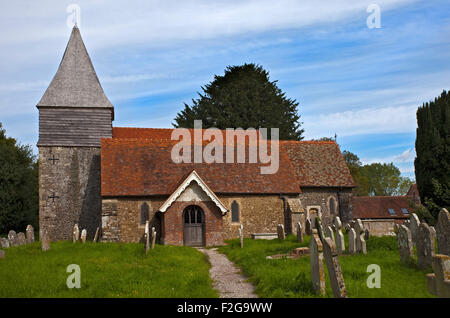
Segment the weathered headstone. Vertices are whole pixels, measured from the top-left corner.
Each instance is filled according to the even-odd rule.
[[[0,246],[3,248],[8,248],[10,247],[10,243],[8,239],[4,238],[1,238],[0,241]]]
[[[312,227],[311,220],[309,219],[307,219],[305,223],[305,231],[306,235],[311,235],[312,233]]]
[[[345,241],[344,236],[341,229],[342,229],[342,223],[339,217],[335,217],[333,224],[334,224],[336,230],[335,231],[336,235],[335,239],[335,243],[338,254],[342,254],[345,250]]]
[[[351,223],[347,223],[344,228],[347,234],[348,232],[349,234],[350,229],[352,228],[350,224]]]
[[[413,213],[410,215],[409,222],[409,226],[408,226],[411,232],[412,240],[414,246],[418,245],[417,244],[418,234],[420,223],[421,223],[418,217],[415,213]]]
[[[334,236],[334,232],[331,226],[326,226],[325,229],[326,237],[329,237],[334,243],[335,239]]]
[[[79,239],[79,233],[80,235],[78,224],[75,224],[73,230],[73,241],[74,243],[78,241]]]
[[[244,243],[243,236],[244,236],[243,231],[243,227],[242,223],[239,227],[238,232],[239,232],[240,248],[243,248],[244,247]],[[279,239],[280,238],[280,234],[279,234],[278,235]],[[279,233],[279,228],[278,229],[277,228],[278,232]]]
[[[427,223],[422,222],[419,227],[418,233],[417,244],[417,263],[418,267],[423,269],[428,267],[432,265],[432,257],[434,254],[434,240],[433,235]]]
[[[369,229],[365,229],[364,232],[364,238],[366,242],[368,240],[370,236],[370,232]]]
[[[285,236],[284,225],[282,224],[278,224],[277,230],[278,236],[279,239],[284,240],[285,240]]]
[[[325,235],[324,236],[324,231],[321,220],[319,217],[316,217],[315,220],[315,226],[317,230],[317,233],[321,241],[322,241]]]
[[[444,207],[440,212],[438,217],[438,221],[436,225],[436,231],[437,243],[438,253],[450,256],[450,214]]]
[[[327,266],[328,271],[330,280],[331,287],[335,298],[346,298],[347,294],[345,284],[342,273],[338,257],[338,254],[334,242],[329,237],[325,237],[323,244],[323,252]]]
[[[27,241],[26,243],[26,238],[24,233],[23,232],[19,232],[17,235],[17,240],[18,246],[26,245]]]
[[[366,246],[366,242],[364,238],[364,227],[362,221],[359,219],[357,219],[354,226],[354,229],[356,233],[356,252],[365,254],[367,253]]]
[[[41,231],[41,235],[40,239],[41,241],[41,245],[42,251],[46,251],[50,249],[50,238],[48,233],[47,230],[43,229]]]
[[[99,237],[100,233],[100,229],[101,228],[97,227],[94,237],[93,241],[94,243],[98,242]]]
[[[5,257],[5,252],[2,250],[0,250],[0,259],[1,259]]]
[[[402,262],[406,264],[411,263],[414,261],[414,253],[413,248],[412,237],[410,229],[408,228],[404,225],[400,225],[399,228],[397,236],[398,245],[401,263]]]
[[[15,231],[14,230],[10,230],[8,234],[8,239],[10,243],[10,246],[18,246],[17,235]]]
[[[349,251],[350,254],[355,254],[356,252],[356,233],[354,229],[352,228],[351,227],[348,233]]]
[[[450,256],[441,254],[433,255],[432,262],[432,267],[435,274],[426,274],[428,291],[438,297],[443,298],[450,298]]]
[[[147,220],[145,225],[144,240],[144,244],[145,254],[149,254],[148,253],[150,246],[150,236],[149,221]]]
[[[81,233],[81,240],[83,244],[86,242],[87,232],[86,228],[85,230],[84,228]]]
[[[318,235],[317,229],[313,229],[312,231],[310,243],[310,255],[311,277],[314,291],[321,295],[325,295],[325,276],[323,262],[323,246],[321,241]]]
[[[300,222],[297,222],[297,241],[301,243],[302,241],[303,243],[303,238],[302,227]]]
[[[153,249],[155,248],[156,238],[156,234],[157,236],[156,232],[155,227],[152,227],[151,233],[152,239],[151,248]]]
[[[28,225],[26,229],[26,240],[29,245],[35,241],[34,229],[32,225]]]

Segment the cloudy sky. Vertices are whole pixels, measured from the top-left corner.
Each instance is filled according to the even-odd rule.
[[[201,87],[213,79],[214,74],[222,74],[226,66],[253,62],[262,65],[288,97],[297,99],[306,139],[336,136],[341,149],[355,152],[364,163],[381,162],[394,162],[405,176],[414,177],[415,112],[418,106],[450,88],[450,4],[448,0],[419,1],[409,0],[342,0],[338,1],[264,0],[128,1],[12,1],[0,0],[0,119],[10,136],[17,138],[22,144],[31,144],[36,152],[38,129],[38,113],[35,107],[55,73],[61,59],[71,31],[67,24],[72,18],[71,3],[80,6],[80,30],[105,92],[116,109],[114,126],[149,127],[169,127],[177,113],[196,96]],[[371,3],[381,8],[381,28],[368,28],[366,21],[370,14],[366,11]]]

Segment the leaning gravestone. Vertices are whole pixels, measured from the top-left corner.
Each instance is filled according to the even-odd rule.
[[[334,243],[335,239],[334,236],[334,232],[332,228],[330,227],[332,226],[326,226],[325,229],[326,237],[329,237]]]
[[[312,227],[311,220],[309,219],[307,219],[305,223],[305,231],[306,235],[311,235],[312,233]]]
[[[420,223],[421,223],[418,217],[415,213],[413,213],[410,215],[409,222],[409,226],[408,226],[411,232],[412,240],[414,246],[418,245],[417,244],[418,234]]]
[[[41,243],[42,251],[46,251],[50,249],[50,239],[47,231],[45,230],[41,230]]]
[[[79,233],[80,235],[78,224],[76,224],[74,225],[73,234],[73,241],[74,243],[78,241],[79,239]]]
[[[438,253],[450,256],[450,214],[444,207],[440,212],[438,217],[438,221],[436,225],[436,231],[437,243]]]
[[[86,242],[87,232],[86,228],[85,230],[84,228],[81,233],[81,240],[83,244]]]
[[[100,230],[99,226],[98,228],[97,226],[93,241],[94,243],[98,242],[98,241]]]
[[[4,238],[1,238],[0,241],[0,246],[3,248],[8,248],[10,247],[10,243],[8,239]]]
[[[336,217],[334,220],[334,225],[336,229],[336,247],[338,254],[343,254],[343,253],[345,250],[345,241],[344,236],[341,230],[342,226],[342,223],[339,217]]]
[[[408,229],[405,225],[401,225],[399,228],[397,236],[398,245],[400,257],[401,262],[408,264],[414,262],[414,255],[412,239],[411,233],[409,227]]]
[[[26,245],[26,238],[24,233],[23,232],[19,232],[17,235],[17,242],[19,246]]]
[[[327,266],[328,271],[330,280],[331,287],[335,298],[346,298],[347,296],[346,288],[341,269],[336,248],[330,237],[325,237],[323,244],[323,252]]]
[[[152,227],[151,233],[152,239],[151,248],[153,249],[155,248],[156,238],[156,231],[154,227]]]
[[[145,225],[144,240],[144,244],[145,254],[149,254],[148,253],[150,246],[150,236],[149,221],[147,220]]]
[[[319,217],[316,217],[315,220],[315,225],[317,230],[317,234],[322,242],[325,236],[324,233],[324,231],[321,220]]]
[[[432,263],[432,267],[435,274],[426,274],[428,291],[433,294],[440,298],[450,298],[450,256],[439,254],[433,256]]]
[[[278,224],[277,230],[278,236],[279,239],[281,240],[285,240],[285,233],[283,224]]]
[[[29,225],[28,225],[26,229],[26,240],[28,244],[30,244],[34,242],[35,240],[34,234],[34,230],[33,226]]]
[[[321,295],[325,295],[325,276],[323,262],[323,245],[318,235],[317,229],[313,229],[312,231],[310,243],[310,255],[311,277],[314,291]]]
[[[433,235],[428,224],[422,222],[419,227],[417,242],[417,263],[418,267],[423,269],[428,267],[432,265],[432,257],[434,254],[434,240]]]
[[[356,233],[354,229],[352,228],[351,227],[348,233],[349,251],[350,254],[355,254],[356,252]]]
[[[302,227],[300,222],[297,222],[297,240],[300,244],[303,240]]]
[[[10,246],[18,246],[17,235],[15,231],[11,230],[10,230],[8,234],[8,239],[10,243]]]

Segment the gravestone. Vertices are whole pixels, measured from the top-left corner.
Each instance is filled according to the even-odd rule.
[[[34,229],[32,225],[28,225],[26,229],[26,240],[29,245],[35,241]]]
[[[149,221],[147,220],[145,225],[144,240],[144,244],[145,254],[149,254],[148,253],[150,246],[150,238],[149,225]]]
[[[426,275],[427,279],[427,283],[428,291],[433,294],[440,298],[450,298],[450,256],[441,254],[433,255],[432,262],[432,266],[434,273]]]
[[[10,230],[8,234],[8,239],[10,243],[11,248],[12,247],[14,246],[18,246],[17,235],[15,231],[11,230]]]
[[[366,243],[364,237],[364,227],[362,221],[359,219],[357,219],[354,225],[354,229],[356,233],[356,252],[365,254],[367,253],[366,248]]]
[[[351,230],[351,225],[348,223],[347,223],[344,228],[347,234],[348,232],[349,234],[350,228]]]
[[[432,265],[432,257],[434,254],[434,238],[429,226],[424,222],[422,222],[419,227],[417,242],[417,263],[418,267],[423,269],[428,267]]]
[[[303,242],[303,240],[302,227],[300,222],[297,222],[297,240],[299,243]]]
[[[94,243],[98,242],[100,232],[100,228],[98,227],[97,227],[94,237],[93,241]]]
[[[326,237],[329,237],[334,242],[335,242],[334,233],[333,228],[332,230],[331,226],[326,226],[325,229]]]
[[[356,233],[354,229],[352,228],[351,227],[348,233],[348,239],[349,253],[351,254],[355,254],[356,252]]]
[[[318,230],[313,228],[310,241],[310,255],[311,277],[314,291],[320,295],[325,295],[325,276],[323,262],[323,246],[321,241],[318,235]]]
[[[244,244],[243,235],[244,237],[243,232],[243,225],[241,224],[238,230],[239,234],[240,246],[240,248],[243,248]],[[280,236],[278,233],[278,237],[280,238]],[[278,231],[279,233],[279,228]]]
[[[315,224],[317,231],[317,233],[321,241],[323,240],[324,236],[324,232],[321,220],[319,217],[316,217],[315,220]]]
[[[74,225],[73,234],[73,241],[74,243],[78,241],[79,239],[79,233],[80,235],[78,224],[76,224]]]
[[[414,252],[413,248],[412,237],[410,229],[405,226],[406,225],[401,225],[399,228],[397,236],[398,245],[401,263],[402,262],[406,264],[414,262]]]
[[[337,251],[334,242],[329,237],[325,237],[323,244],[323,252],[327,266],[328,271],[330,280],[331,287],[335,298],[346,298],[347,296],[346,288],[341,269]]]
[[[278,224],[277,230],[278,236],[279,239],[284,240],[285,240],[285,233],[283,224]]]
[[[311,220],[309,219],[307,219],[305,223],[305,231],[306,235],[311,235],[312,233],[312,227]]]
[[[338,254],[343,254],[343,253],[345,250],[345,241],[344,236],[341,229],[342,229],[342,223],[339,217],[337,215],[334,220],[334,224],[336,231],[335,230],[336,235],[335,239],[335,243]]]
[[[41,245],[42,251],[46,251],[50,249],[50,238],[48,233],[47,230],[43,229],[41,231]]]
[[[409,226],[408,226],[411,232],[412,240],[414,246],[418,245],[417,244],[418,234],[420,223],[421,223],[418,217],[415,213],[413,213],[410,215],[409,222]]]
[[[364,232],[364,240],[367,241],[369,239],[370,235],[370,231],[367,229],[365,229]]]
[[[10,243],[8,239],[4,238],[1,238],[0,241],[0,246],[3,248],[8,248],[10,247]]]
[[[24,233],[23,232],[19,232],[17,235],[17,240],[18,246],[26,245],[26,238]]]
[[[155,227],[152,227],[152,231],[151,236],[152,234],[152,239],[151,248],[153,249],[155,248],[156,238],[156,234],[157,236],[156,232]]]
[[[438,221],[436,225],[436,231],[437,243],[438,253],[450,256],[450,214],[444,207],[440,212],[438,217]]]
[[[85,230],[84,228],[81,233],[81,240],[83,244],[86,242],[87,232],[86,228]]]

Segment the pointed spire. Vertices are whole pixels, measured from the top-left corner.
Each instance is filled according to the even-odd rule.
[[[95,107],[114,108],[105,95],[97,76],[88,53],[81,37],[79,29],[75,23],[62,60],[56,73],[49,86],[37,106],[85,107]]]

